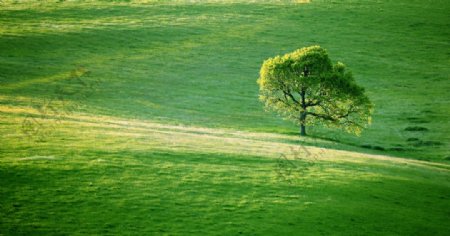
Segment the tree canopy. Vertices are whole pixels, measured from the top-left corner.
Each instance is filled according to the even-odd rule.
[[[366,95],[363,87],[357,85],[352,74],[343,63],[339,62],[333,64],[329,58],[327,51],[319,46],[312,46],[299,49],[291,53],[265,60],[261,68],[258,82],[260,90],[259,98],[265,105],[266,109],[276,111],[285,118],[293,121],[301,126],[301,134],[306,135],[306,126],[320,124],[330,127],[340,128],[350,133],[358,134],[371,122],[372,104]]]

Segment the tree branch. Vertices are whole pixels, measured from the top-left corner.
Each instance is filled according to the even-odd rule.
[[[319,114],[312,112],[308,112],[306,113],[315,117],[325,119],[323,120],[328,120],[334,122],[338,121],[338,119],[336,119],[328,115]]]
[[[283,95],[290,97],[294,103],[299,104],[300,104],[290,92],[289,90],[287,91],[283,90],[281,91],[285,94]]]

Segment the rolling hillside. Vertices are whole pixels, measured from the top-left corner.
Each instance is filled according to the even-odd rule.
[[[327,235],[331,234],[348,235],[446,235],[450,230],[450,129],[449,120],[450,4],[445,1],[368,1],[212,1],[0,1],[0,206],[0,235],[60,234],[215,235]],[[375,104],[373,124],[358,137],[319,127],[308,127],[309,137],[298,137],[298,127],[261,108],[256,80],[263,59],[317,43],[326,49],[334,61],[344,61]]]

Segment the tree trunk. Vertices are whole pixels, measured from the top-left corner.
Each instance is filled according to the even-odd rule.
[[[307,135],[306,132],[305,122],[306,120],[306,113],[307,115],[306,111],[302,111],[300,114],[300,126],[301,124],[300,130],[300,134],[301,136],[305,136]]]
[[[301,97],[301,105],[303,110],[300,113],[300,122],[301,126],[300,135],[302,136],[306,136],[306,128],[305,126],[307,113],[306,108],[307,108],[306,103],[305,97],[306,93],[303,87],[300,93]]]
[[[302,136],[306,136],[306,128],[304,124],[301,124],[300,135]]]

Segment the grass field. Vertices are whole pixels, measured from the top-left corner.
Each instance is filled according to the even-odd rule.
[[[0,235],[60,234],[253,235],[330,235],[448,235],[450,220],[450,82],[450,5],[447,1],[389,0],[295,1],[212,1],[0,1],[0,221]],[[332,59],[348,65],[375,105],[373,124],[358,137],[319,127],[308,127],[309,138],[298,138],[298,127],[261,108],[256,81],[262,60],[316,43],[327,49]]]

